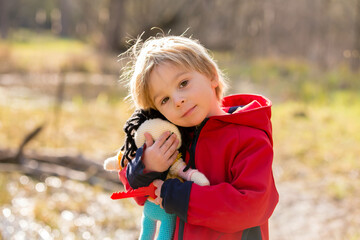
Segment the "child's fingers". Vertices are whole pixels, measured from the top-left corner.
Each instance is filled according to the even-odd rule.
[[[154,203],[158,205],[160,205],[161,208],[163,208],[162,203],[162,199],[160,195],[161,195],[161,190],[163,183],[163,181],[158,179],[156,180],[154,180],[153,183],[156,188],[155,190],[155,194],[157,197],[158,198],[154,199]]]
[[[154,203],[158,205],[162,204],[161,203],[161,200],[160,199],[162,198],[158,197],[155,199],[154,198]]]
[[[168,163],[168,167],[169,167],[173,164],[177,157],[177,155],[180,153],[177,151],[175,151],[169,158],[167,162]]]
[[[166,141],[168,138],[170,134],[170,133],[171,132],[167,131],[162,134],[160,136],[155,142],[154,145],[158,147],[158,148],[162,147],[162,146]]]
[[[162,208],[163,208],[162,203],[162,198],[161,197],[157,197],[154,201],[154,203],[158,205]]]
[[[147,147],[148,147],[152,146],[154,142],[152,137],[151,134],[150,134],[147,132],[144,133],[145,139],[145,143]]]
[[[175,140],[173,143],[164,154],[164,157],[169,160],[168,161],[169,166],[171,165],[176,158],[179,152],[177,151],[178,141],[179,140]]]
[[[155,195],[159,198],[160,197],[161,189],[163,182],[162,180],[157,179],[153,181],[154,186],[156,187],[155,191]]]
[[[172,147],[173,149],[174,144],[174,142],[178,141],[175,134],[171,134],[168,138],[163,144],[161,147],[161,149],[165,155]],[[177,146],[177,143],[175,146],[175,149],[172,150],[171,154],[169,156],[173,153],[172,152],[176,149]]]
[[[166,169],[167,169],[173,164],[177,157],[177,156],[179,153],[176,149],[175,152],[174,151],[171,155],[170,154],[168,158],[168,156],[164,156],[166,159],[166,161],[162,164],[166,165]]]

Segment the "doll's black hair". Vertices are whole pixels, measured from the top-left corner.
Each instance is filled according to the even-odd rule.
[[[125,124],[123,129],[126,135],[124,144],[120,150],[124,152],[121,161],[121,167],[125,167],[126,163],[131,161],[136,155],[137,147],[135,143],[135,134],[137,130],[140,126],[143,123],[147,120],[158,118],[168,121],[160,112],[154,109],[145,110],[141,109],[137,109],[127,121]],[[178,127],[180,132],[183,143],[180,149],[181,153],[189,140],[186,128]]]

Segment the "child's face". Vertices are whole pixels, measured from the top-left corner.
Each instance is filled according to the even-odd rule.
[[[226,114],[221,109],[216,94],[215,89],[218,85],[217,77],[210,79],[197,71],[189,70],[183,67],[168,63],[162,63],[153,69],[150,75],[149,82],[149,87],[150,97],[152,98],[156,108],[171,122],[179,126],[190,127],[198,125],[207,117]]]

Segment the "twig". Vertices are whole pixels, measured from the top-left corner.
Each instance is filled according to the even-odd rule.
[[[32,139],[36,137],[43,128],[45,124],[42,124],[36,128],[26,136],[21,144],[15,157],[15,162],[17,162],[21,163],[23,159],[23,152],[24,148]]]

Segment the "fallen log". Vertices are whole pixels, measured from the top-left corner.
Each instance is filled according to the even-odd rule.
[[[86,158],[80,154],[75,156],[42,154],[35,152],[24,152],[24,149],[27,143],[31,141],[41,130],[44,126],[40,126],[27,135],[17,151],[9,149],[0,149],[0,172],[15,172],[13,171],[21,172],[34,178],[41,180],[49,176],[56,176],[63,177],[74,180],[86,182],[93,185],[101,185],[104,189],[112,191],[114,190],[118,190],[121,185],[117,173],[105,171],[100,163]]]
[[[81,155],[77,156],[56,156],[42,155],[38,153],[28,153],[24,154],[20,162],[16,157],[16,151],[5,149],[0,149],[0,172],[20,172],[42,181],[49,176],[56,176],[84,182],[94,185],[101,185],[104,189],[112,191],[117,190],[121,187],[121,182],[119,181],[118,174],[114,172],[108,172],[103,169],[103,165],[94,161],[86,159]]]

